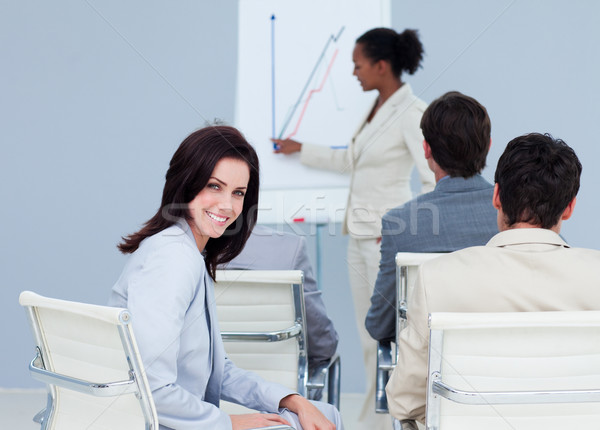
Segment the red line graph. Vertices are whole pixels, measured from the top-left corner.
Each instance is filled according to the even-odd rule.
[[[321,92],[324,85],[326,81],[339,50],[336,49],[328,66],[325,74],[319,87],[310,91],[304,104],[301,112],[295,127],[292,133],[285,138],[288,139],[292,138],[298,131],[304,115],[313,94]]]

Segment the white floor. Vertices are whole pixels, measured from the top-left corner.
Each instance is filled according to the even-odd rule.
[[[46,394],[45,390],[36,390],[0,389],[0,429],[23,430],[39,430],[40,426],[32,421],[32,417],[38,412],[45,407],[46,401]],[[356,420],[363,396],[359,394],[348,394],[342,393],[340,408],[342,414],[346,430],[354,430],[353,424]]]
[[[45,407],[46,401],[46,390],[36,390],[0,389],[0,428],[20,430],[39,430],[40,426],[32,421],[32,417],[38,412]]]

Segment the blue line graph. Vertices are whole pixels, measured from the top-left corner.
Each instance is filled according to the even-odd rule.
[[[272,104],[272,138],[275,138],[276,134],[276,123],[275,84],[275,18],[276,20],[274,13],[271,17],[271,82]],[[277,150],[277,145],[273,142],[273,148]]]

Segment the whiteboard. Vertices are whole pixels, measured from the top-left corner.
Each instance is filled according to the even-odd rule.
[[[235,123],[257,150],[261,164],[261,189],[321,189],[331,187],[348,187],[349,176],[307,167],[300,164],[298,153],[288,156],[274,153],[270,137],[292,138],[299,141],[331,146],[346,146],[377,95],[373,93],[364,93],[353,74],[352,51],[357,38],[372,27],[390,26],[390,0],[367,1],[363,0],[310,0],[298,1],[266,0],[241,0],[239,4],[238,59]]]

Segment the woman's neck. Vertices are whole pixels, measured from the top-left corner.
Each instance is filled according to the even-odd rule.
[[[378,102],[378,107],[380,106],[396,92],[403,84],[399,79],[391,81],[385,85],[378,89],[379,93]]]

